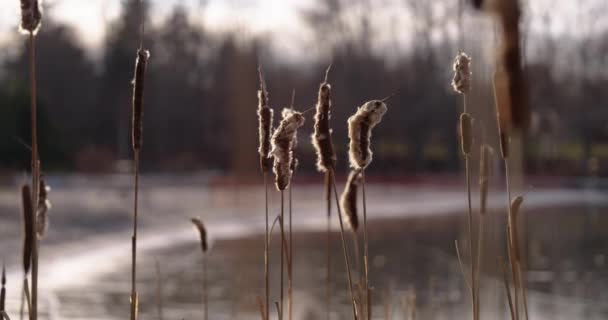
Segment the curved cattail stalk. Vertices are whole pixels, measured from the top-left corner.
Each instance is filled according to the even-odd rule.
[[[32,206],[30,186],[24,184],[21,189],[22,203],[22,215],[23,237],[23,262],[24,276],[28,274],[30,269],[35,238],[34,215]]]
[[[41,25],[42,12],[39,0],[21,0],[20,3],[21,13],[21,17],[20,30],[22,33],[36,35]]]
[[[357,112],[348,119],[348,135],[350,140],[349,145],[349,156],[350,166],[354,169],[364,170],[371,162],[373,154],[371,148],[371,130],[381,121],[383,116],[387,112],[387,107],[385,103],[379,100],[373,100],[365,103],[358,108]]]
[[[272,136],[271,143],[272,148],[270,153],[274,158],[273,172],[274,172],[276,180],[276,186],[279,191],[283,191],[289,186],[292,174],[293,150],[296,143],[297,133],[297,129],[304,125],[305,119],[301,113],[293,110],[285,108],[282,113],[283,118],[279,126],[274,132]]]
[[[343,219],[349,226],[353,233],[356,233],[359,226],[359,222],[357,208],[357,196],[358,188],[361,182],[361,172],[358,170],[351,170],[344,191],[341,196],[340,200],[340,204],[342,211]]]
[[[208,259],[206,255],[208,250],[208,246],[207,233],[206,229],[203,223],[200,219],[195,217],[196,218],[191,218],[191,221],[199,233],[201,246],[201,251],[203,255],[203,294],[204,316],[204,320],[207,320],[209,315],[208,308],[208,280],[207,275],[208,263]]]

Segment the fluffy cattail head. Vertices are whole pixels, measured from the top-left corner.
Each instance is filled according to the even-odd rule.
[[[143,123],[143,105],[144,83],[147,64],[150,54],[148,50],[138,49],[135,67],[134,78],[132,82],[133,86],[132,109],[132,146],[134,151],[140,150],[142,145]]]
[[[271,144],[272,148],[270,153],[274,158],[273,170],[275,177],[276,186],[278,190],[285,190],[289,185],[292,176],[293,152],[296,144],[297,134],[297,129],[304,125],[305,119],[302,113],[295,111],[292,109],[285,108],[282,112],[282,119],[279,125],[272,135]]]
[[[41,6],[40,4],[41,0],[22,0],[20,5],[21,9],[21,17],[20,30],[24,33],[30,33],[35,35],[38,31],[40,27],[42,14],[41,11]]]
[[[341,196],[340,201],[340,205],[342,212],[343,219],[350,227],[353,232],[357,231],[359,224],[358,218],[357,203],[357,197],[358,187],[362,179],[360,170],[351,170],[344,191]]]
[[[22,210],[23,242],[23,262],[24,274],[28,273],[30,268],[35,235],[34,216],[32,203],[31,198],[31,193],[29,185],[24,185],[21,189]]]
[[[480,171],[479,175],[480,195],[480,213],[485,214],[487,210],[487,199],[489,184],[489,179],[492,169],[492,161],[494,153],[493,148],[486,144],[481,146],[480,157]]]
[[[473,141],[472,124],[472,116],[468,113],[462,113],[460,117],[460,125],[461,145],[461,149],[463,154],[467,155],[470,153]]]
[[[198,218],[191,218],[191,221],[198,231],[200,236],[200,240],[202,252],[205,253],[208,251],[207,233],[204,225],[200,219]]]
[[[51,189],[45,182],[44,176],[41,175],[39,183],[38,200],[37,214],[36,223],[36,233],[39,239],[42,239],[48,229],[49,221],[47,213],[52,206],[51,202],[48,198],[48,193]]]
[[[318,94],[318,98],[316,106],[316,113],[314,117],[315,121],[314,126],[314,132],[312,136],[312,142],[317,158],[316,166],[318,171],[323,172],[327,172],[335,167],[337,160],[331,136],[332,133],[329,122],[331,117],[331,86],[325,80],[320,86]]]
[[[260,165],[262,172],[267,172],[270,170],[272,162],[269,155],[271,145],[270,140],[272,135],[273,111],[268,105],[268,95],[264,81],[260,70],[260,90],[258,90],[258,108],[257,112],[258,118],[259,144],[258,150],[260,162]]]
[[[451,85],[455,91],[461,94],[465,94],[469,92],[471,84],[471,74],[470,66],[471,58],[467,54],[463,52],[459,52],[456,56],[453,63],[453,67],[454,75]]]
[[[382,119],[387,110],[387,106],[383,101],[377,100],[373,100],[367,102],[358,108],[357,112],[348,119],[349,151],[349,156],[350,166],[354,169],[362,170],[368,166],[372,159],[371,142],[371,131]]]

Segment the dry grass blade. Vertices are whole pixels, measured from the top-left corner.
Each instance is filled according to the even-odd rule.
[[[458,241],[459,240],[455,240],[455,246],[457,257],[459,263],[460,269],[466,284],[470,292],[472,289],[471,284],[469,280],[463,264],[462,261],[459,248]]]
[[[507,298],[512,320],[516,320],[516,314],[514,309],[513,302],[509,285],[509,281],[505,265],[501,257],[498,257],[498,264],[500,268],[503,275],[503,282],[505,287]]]
[[[258,306],[260,310],[260,315],[262,320],[266,320],[266,311],[264,305],[264,300],[261,295],[262,294],[258,294],[256,297],[256,299]]]

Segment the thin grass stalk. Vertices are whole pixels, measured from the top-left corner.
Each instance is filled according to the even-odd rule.
[[[464,152],[465,160],[465,173],[466,179],[467,197],[468,219],[469,244],[471,265],[471,292],[473,311],[473,316],[474,320],[478,320],[477,307],[477,297],[475,279],[475,273],[476,275],[474,259],[475,253],[473,231],[473,217],[471,189],[470,155],[467,151],[465,154]],[[467,114],[467,95],[463,93],[463,105],[464,113]],[[463,129],[462,127],[461,132],[462,134]]]
[[[265,245],[264,258],[265,290],[265,315],[266,319],[269,319],[269,311],[270,303],[269,296],[270,292],[269,281],[269,211],[268,188],[268,171],[263,171],[265,196]]]
[[[267,320],[266,317],[266,311],[264,305],[264,300],[259,293],[256,297],[257,302],[260,310],[260,315],[262,320]]]
[[[6,277],[5,264],[3,260],[2,274],[0,282],[1,283],[0,296],[0,312],[5,312],[5,306],[6,290],[5,285],[6,287]],[[4,315],[0,313],[0,320],[3,320]]]
[[[344,234],[344,228],[341,210],[339,204],[338,194],[336,185],[335,180],[335,176],[334,169],[330,168],[329,172],[336,203],[337,205],[338,214],[340,229],[341,238],[345,263],[350,294],[353,311],[353,316],[354,320],[358,320],[357,306],[356,303],[355,298],[352,281],[352,276],[350,264]]]
[[[204,320],[208,320],[209,313],[208,292],[208,259],[206,254],[204,254],[203,259],[203,292],[204,314]]]
[[[509,281],[506,269],[503,260],[499,256],[498,261],[498,263],[500,268],[503,275],[503,281],[505,288],[509,307],[511,315],[512,320],[516,320],[516,314],[514,309],[513,302],[509,285]]]
[[[369,254],[368,247],[367,224],[367,213],[365,179],[365,170],[362,170],[361,173],[362,197],[363,207],[363,227],[364,249],[364,265],[366,297],[370,289],[369,282]],[[366,298],[366,303],[367,319],[370,320],[371,318],[371,302],[369,298]]]
[[[279,249],[281,253],[280,256],[280,303],[281,311],[279,314],[279,320],[282,320],[283,315],[284,297],[284,272],[285,254],[284,250]],[[284,226],[284,190],[280,190],[281,198],[280,217],[279,221],[281,237],[281,242],[280,246],[282,246],[285,241]]]
[[[137,261],[136,257],[137,247],[137,236],[138,214],[138,204],[139,182],[139,150],[135,149],[134,152],[134,179],[135,183],[134,190],[133,218],[132,244],[131,249],[131,256],[132,260],[131,271],[131,320],[137,320],[138,296],[136,285],[136,269]]]
[[[32,307],[31,296],[29,288],[29,286],[27,278],[25,278],[24,281],[24,287],[23,285],[24,291],[25,299],[28,309],[28,314],[31,319],[33,311]]]
[[[357,288],[358,298],[361,314],[366,315],[366,311],[365,310],[366,306],[363,302],[365,297],[364,290],[364,282],[361,263],[360,252],[359,237],[356,229],[351,228],[351,233],[353,241],[353,249],[355,257],[355,262],[354,269],[357,270]]]
[[[325,186],[327,210],[326,237],[326,301],[325,308],[326,316],[326,320],[330,320],[331,296],[331,230],[331,176],[329,172],[325,172]]]
[[[513,252],[513,237],[512,232],[513,228],[511,219],[512,215],[511,201],[510,174],[508,157],[504,157],[505,175],[505,179],[507,198],[508,213],[507,234],[508,250],[509,262],[511,267],[512,275],[512,279],[514,287],[514,302],[515,320],[519,319],[519,302],[518,295],[519,287],[517,275],[517,271],[515,258]],[[505,149],[508,150],[508,145],[505,145]]]
[[[293,282],[293,268],[292,270],[294,253],[293,249],[292,232],[292,210],[293,212],[292,201],[293,177],[292,178],[292,183],[290,183],[289,188],[288,200],[289,202],[288,207],[289,205],[289,239],[288,244],[289,242],[288,259],[288,319],[292,320],[292,312],[293,302],[292,298]]]
[[[36,82],[36,68],[35,59],[36,55],[35,36],[33,31],[29,32],[29,53],[30,75],[31,105],[31,133],[32,161],[31,165],[32,179],[32,186],[31,190],[32,194],[33,219],[33,223],[36,227],[36,216],[38,200],[39,163],[38,159],[37,126],[37,105]],[[32,249],[32,279],[31,302],[33,310],[31,310],[30,319],[37,320],[38,282],[38,238],[34,237]]]
[[[522,299],[524,310],[525,319],[528,320],[529,318],[528,307],[527,303],[526,286],[524,282],[523,281],[523,277],[520,263],[518,260],[517,264],[518,274],[518,278],[521,288],[522,295]]]

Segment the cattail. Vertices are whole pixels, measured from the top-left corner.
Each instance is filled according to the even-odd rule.
[[[331,136],[330,120],[331,116],[331,87],[326,80],[320,85],[318,93],[318,100],[316,106],[316,113],[314,117],[315,121],[314,126],[314,132],[312,136],[312,142],[317,158],[316,166],[318,171],[323,172],[327,172],[335,167],[337,160]]]
[[[260,165],[262,172],[267,172],[271,169],[270,148],[271,145],[270,140],[272,135],[273,111],[268,105],[268,95],[265,83],[260,70],[259,70],[260,76],[260,90],[258,90],[258,109],[257,111],[259,127],[258,125],[259,137],[259,146],[258,151],[260,159]]]
[[[487,200],[489,183],[489,179],[492,169],[492,162],[494,151],[489,145],[485,144],[481,146],[480,159],[480,172],[479,177],[480,199],[480,213],[485,215],[487,208]]]
[[[515,261],[520,262],[520,254],[518,240],[518,236],[517,219],[519,211],[524,199],[523,196],[518,196],[512,200],[511,205],[510,219],[511,235],[511,243],[514,255]]]
[[[32,252],[34,244],[35,228],[33,220],[34,217],[33,212],[30,189],[29,185],[24,185],[21,190],[22,200],[22,209],[23,231],[23,262],[24,274],[28,273],[30,268],[32,256]]]
[[[39,239],[42,239],[48,229],[49,222],[47,212],[53,206],[48,198],[48,193],[50,190],[50,186],[46,185],[45,180],[43,176],[40,177],[39,185],[38,202],[36,224],[36,233]]]
[[[461,94],[465,94],[469,92],[471,84],[471,75],[470,66],[471,58],[465,53],[461,51],[456,56],[453,63],[453,70],[455,73],[451,85],[455,91]]]
[[[466,155],[470,153],[472,145],[473,136],[472,129],[472,116],[468,113],[462,113],[460,116],[460,125],[461,143],[461,147],[462,153]]]
[[[208,250],[207,234],[205,226],[199,218],[191,218],[191,221],[199,232],[200,236],[201,248],[203,253],[206,253]]]
[[[342,213],[343,219],[350,227],[353,232],[357,231],[359,225],[357,207],[357,197],[358,187],[362,179],[360,170],[351,170],[344,191],[341,196],[340,201],[340,205],[342,209]]]
[[[349,161],[352,168],[361,170],[367,167],[372,162],[371,139],[371,131],[382,119],[387,110],[387,106],[383,101],[377,100],[371,100],[359,107],[356,113],[348,119],[348,134],[350,139],[349,148]]]
[[[132,82],[133,86],[132,111],[132,146],[134,151],[139,151],[142,145],[143,123],[143,101],[145,73],[147,64],[150,55],[149,50],[139,49],[137,53],[134,78]]]
[[[40,27],[42,14],[41,13],[41,6],[38,0],[21,0],[21,19],[20,30],[24,33],[30,33],[35,35],[38,31]]]
[[[274,162],[273,171],[275,175],[277,189],[281,191],[286,189],[290,183],[292,173],[291,168],[293,164],[293,151],[297,137],[297,129],[304,125],[305,119],[302,113],[286,108],[282,112],[282,119],[278,127],[274,132],[272,136],[271,143],[272,148],[269,154],[274,157]]]

